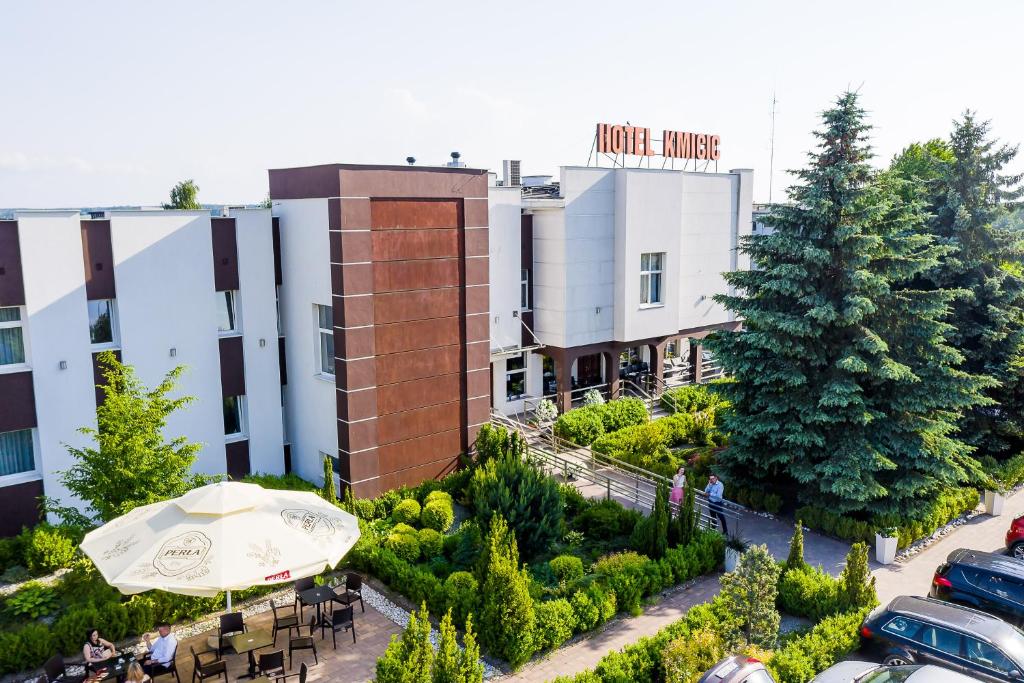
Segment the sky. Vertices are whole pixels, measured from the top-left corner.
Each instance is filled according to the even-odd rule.
[[[4,2],[0,12],[0,208],[160,204],[176,181],[193,177],[205,203],[255,203],[267,196],[267,169],[335,162],[401,164],[411,154],[422,164],[444,163],[457,150],[468,165],[500,171],[501,159],[522,159],[524,174],[557,174],[559,166],[587,164],[596,122],[630,123],[651,128],[714,133],[722,137],[719,170],[754,168],[756,201],[784,199],[788,170],[803,165],[821,112],[846,88],[858,90],[869,116],[879,166],[912,141],[945,136],[966,107],[991,121],[994,134],[1008,143],[1024,142],[1024,91],[1020,86],[1020,49],[1024,2],[920,0],[837,2],[744,1],[582,2],[485,1],[399,2],[177,0],[173,2],[52,1]],[[773,95],[775,104],[774,170],[769,184]]]

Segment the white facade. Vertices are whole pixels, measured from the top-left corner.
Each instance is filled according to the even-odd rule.
[[[293,472],[310,481],[321,483],[323,475],[323,453],[335,456],[339,450],[335,377],[321,373],[316,305],[332,306],[332,296],[329,251],[328,199],[297,199],[274,201],[274,213],[280,218],[282,271],[286,274],[280,289],[280,305],[286,353],[287,383],[285,390],[285,411]]]

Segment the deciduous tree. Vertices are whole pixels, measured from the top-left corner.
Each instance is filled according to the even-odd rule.
[[[203,208],[199,202],[197,197],[199,188],[191,178],[178,183],[171,189],[170,196],[170,203],[164,205],[165,209],[200,210]]]

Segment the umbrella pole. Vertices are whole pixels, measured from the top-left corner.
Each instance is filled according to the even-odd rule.
[[[229,613],[232,609],[232,599],[231,592],[229,589],[226,593],[227,610]]]

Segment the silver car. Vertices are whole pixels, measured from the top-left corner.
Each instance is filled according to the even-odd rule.
[[[869,662],[855,661],[844,661],[833,666],[816,676],[810,683],[977,683],[978,679],[934,665],[886,666]]]
[[[729,657],[719,662],[699,679],[699,683],[775,683],[773,678],[762,663],[757,659],[741,655]]]

